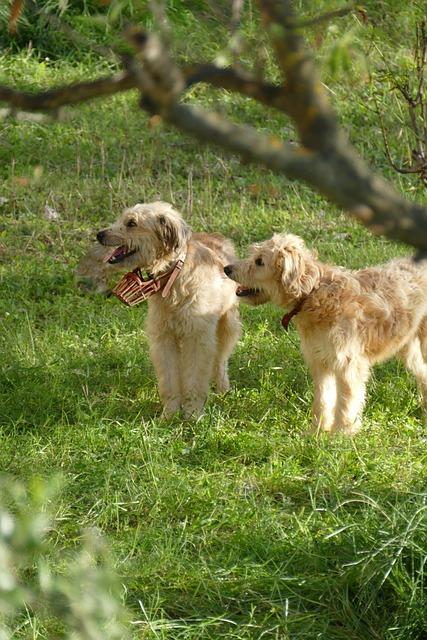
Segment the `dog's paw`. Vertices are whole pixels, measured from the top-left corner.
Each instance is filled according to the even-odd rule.
[[[226,379],[222,378],[215,381],[215,391],[220,394],[229,392],[231,388],[231,386],[229,381],[227,377]]]
[[[351,424],[334,426],[334,427],[331,431],[332,435],[337,435],[341,434],[346,435],[355,435],[361,430],[362,424],[359,420]]]
[[[184,419],[198,421],[203,415],[204,405],[204,401],[199,399],[199,400],[194,399],[186,402],[185,401],[182,408],[182,412]]]
[[[311,435],[318,436],[325,434],[329,435],[331,432],[331,425],[325,426],[317,424],[313,424],[307,431],[307,435]]]
[[[175,415],[181,410],[181,403],[179,399],[175,398],[168,401],[163,404],[163,408],[161,416],[162,419],[171,419]]]

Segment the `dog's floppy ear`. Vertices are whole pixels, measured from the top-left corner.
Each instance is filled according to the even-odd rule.
[[[190,227],[181,219],[174,220],[169,216],[161,214],[158,218],[158,232],[164,246],[167,251],[171,251],[179,249],[185,244],[189,237],[190,233]]]
[[[282,283],[287,293],[297,298],[308,295],[316,285],[318,281],[320,272],[316,262],[316,255],[307,249],[302,239],[295,236],[292,241],[282,242],[278,249],[278,257],[281,274]]]

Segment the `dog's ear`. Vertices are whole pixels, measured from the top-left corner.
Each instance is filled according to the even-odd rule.
[[[287,293],[297,298],[308,295],[316,285],[318,281],[320,273],[319,268],[316,262],[316,255],[306,248],[302,239],[297,238],[298,242],[287,243],[282,245],[278,250],[279,261],[279,265],[281,269],[281,278],[283,286]]]
[[[181,219],[175,220],[166,215],[160,215],[158,218],[158,234],[165,248],[169,252],[183,248],[189,237],[190,233],[190,227]]]

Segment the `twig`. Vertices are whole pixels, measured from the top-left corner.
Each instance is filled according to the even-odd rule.
[[[418,173],[420,168],[408,167],[407,168],[398,166],[394,161],[392,157],[390,147],[385,129],[384,123],[383,116],[379,107],[378,102],[376,96],[374,98],[376,106],[376,113],[378,117],[382,134],[384,146],[389,163],[394,170],[399,173],[403,174]]]
[[[108,76],[92,81],[83,82],[59,87],[38,93],[19,91],[11,87],[0,85],[0,102],[5,102],[19,109],[31,111],[40,111],[52,109],[67,105],[73,105],[91,100],[98,97],[104,97],[137,88],[138,83],[130,60],[125,60],[126,70],[112,76]],[[264,82],[258,82],[249,74],[243,71],[230,68],[221,68],[211,64],[197,63],[182,66],[182,72],[185,79],[187,88],[200,82],[207,83],[217,88],[221,88],[248,96],[268,106],[286,111],[286,105],[291,102],[291,96],[285,96],[282,87]]]
[[[279,173],[283,173],[292,178],[304,180],[348,211],[375,233],[381,233],[395,239],[408,242],[420,248],[427,248],[427,210],[419,205],[407,202],[384,181],[375,176],[356,153],[344,136],[338,135],[334,142],[334,146],[326,145],[319,150],[285,144],[277,138],[261,135],[252,128],[235,125],[216,113],[207,113],[197,108],[181,104],[169,97],[173,94],[174,75],[177,69],[167,50],[160,47],[157,40],[154,45],[150,42],[153,36],[131,37],[137,50],[136,63],[143,67],[138,75],[139,86],[142,94],[141,106],[151,114],[160,112],[165,120],[201,140],[218,145],[241,156],[246,161],[260,163]],[[151,52],[150,65],[146,64],[147,50]]]

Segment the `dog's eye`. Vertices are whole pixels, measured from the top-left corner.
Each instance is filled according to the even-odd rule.
[[[137,226],[137,222],[136,224],[135,220],[131,219],[126,223],[126,227],[133,227]]]
[[[159,222],[162,226],[163,225],[166,223],[166,220],[164,216],[160,216],[159,218]]]
[[[264,266],[264,263],[261,257],[258,257],[257,259],[256,257],[255,264],[258,266]]]

